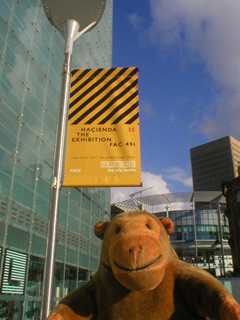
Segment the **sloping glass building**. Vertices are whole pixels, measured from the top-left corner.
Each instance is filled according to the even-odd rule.
[[[64,41],[60,34],[51,26],[44,13],[41,0],[0,0],[0,7],[0,201],[0,319],[37,319],[39,315],[41,297],[49,203],[53,156],[64,45]],[[66,188],[61,190],[60,211],[56,260],[54,298],[56,302],[69,292],[89,279],[98,267],[100,248],[100,243],[93,233],[93,227],[97,221],[110,219],[110,188]],[[72,62],[72,69],[112,67],[112,0],[108,0],[103,18],[97,26],[74,43]]]

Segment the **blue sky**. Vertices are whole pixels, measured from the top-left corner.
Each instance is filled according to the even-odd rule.
[[[143,188],[154,187],[143,195],[159,193],[192,191],[191,177],[190,148],[229,135],[240,140],[239,120],[240,78],[240,2],[236,0],[130,0],[114,0],[113,9],[113,67],[139,67],[139,96],[142,174]],[[128,199],[130,194],[142,188],[112,188],[112,202]]]

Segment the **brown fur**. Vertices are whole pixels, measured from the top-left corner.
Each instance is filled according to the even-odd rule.
[[[47,320],[81,320],[85,319],[100,320],[202,320],[206,319],[217,320],[240,320],[240,307],[231,295],[220,282],[205,271],[179,260],[169,241],[168,235],[172,233],[174,226],[169,218],[158,219],[150,213],[139,211],[134,211],[118,215],[111,223],[102,221],[96,224],[94,231],[97,236],[103,240],[101,258],[98,272],[88,283],[67,295],[56,307]]]

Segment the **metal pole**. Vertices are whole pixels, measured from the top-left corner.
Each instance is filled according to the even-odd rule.
[[[169,218],[169,214],[168,210],[169,208],[167,203],[166,206],[166,217]]]
[[[42,299],[42,304],[40,316],[40,320],[45,320],[49,314],[52,308],[54,281],[54,275],[56,251],[58,221],[59,213],[60,195],[62,172],[62,168],[64,153],[65,132],[67,115],[69,100],[70,76],[70,69],[72,50],[74,38],[80,25],[74,20],[67,20],[64,26],[66,30],[66,37],[65,48],[62,71],[60,96],[58,114],[54,154],[53,165],[53,174],[52,178],[50,199],[49,214],[48,228],[46,249],[43,284]]]
[[[221,222],[221,218],[220,205],[218,202],[218,221],[219,231],[219,235],[221,246],[222,263],[223,274],[224,278],[226,276],[225,269],[224,251],[223,244],[222,231]],[[221,264],[220,266],[220,271],[221,269]]]
[[[197,242],[197,238],[196,223],[195,208],[194,195],[193,193],[192,202],[192,209],[193,215],[194,229],[194,233],[195,247],[195,251],[196,263],[197,261],[198,253]]]

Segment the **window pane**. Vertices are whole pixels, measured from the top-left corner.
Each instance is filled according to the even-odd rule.
[[[11,13],[12,3],[13,5],[13,0],[4,0],[0,1],[0,12],[3,17],[6,21],[9,21]]]
[[[41,102],[33,95],[31,91],[27,91],[25,95],[24,107],[23,112],[23,119],[24,121],[28,126],[30,128],[37,134],[35,135],[40,135],[41,131],[41,126],[43,114],[43,108]]]
[[[43,136],[42,136],[44,141],[53,149],[54,149],[54,145],[56,132],[56,120],[52,117],[50,113],[46,111],[44,114],[44,119],[42,132]]]
[[[59,298],[63,297],[63,279],[64,265],[60,263],[57,262],[55,265],[54,286],[54,290],[55,288],[53,295],[54,297]]]
[[[15,154],[16,148],[17,137],[19,128],[19,121],[13,113],[4,105],[0,103],[0,127],[1,145],[12,154]]]
[[[20,138],[18,150],[18,156],[21,161],[29,166],[34,165],[36,167],[38,155],[39,144],[39,140],[37,136],[25,125],[22,125],[20,131]]]
[[[50,83],[49,82],[47,86],[46,101],[46,108],[51,114],[54,118],[57,118],[58,109],[59,95],[59,91]]]
[[[36,193],[35,204],[35,211],[41,214],[45,217],[48,217],[49,208],[50,190],[50,184],[48,183],[44,180],[39,177],[37,181]]]
[[[14,199],[18,202],[22,204],[31,209],[33,205],[33,194],[34,190],[33,188],[35,181],[35,176],[34,172],[31,171],[19,163],[16,164],[16,165],[14,177],[14,181],[12,194]]]
[[[33,55],[35,60],[37,63],[47,75],[48,71],[49,57],[50,53],[39,34],[40,33],[35,33],[34,38],[32,50],[32,55]]]
[[[72,266],[66,266],[65,277],[65,294],[67,294],[76,289],[77,285],[77,268]]]
[[[6,60],[11,67],[21,80],[25,82],[26,78],[27,68],[27,66],[29,62],[29,54],[26,49],[20,41],[13,33],[9,33],[8,43],[7,47],[6,56]]]
[[[42,285],[44,266],[44,259],[38,257],[30,256],[29,267],[28,277],[27,286],[27,294],[28,296],[37,297],[41,298],[42,290]]]
[[[31,44],[34,30],[32,23],[19,4],[16,1],[15,6],[15,8],[13,17],[12,24],[11,26],[17,36],[24,45],[30,52],[31,48]]]
[[[39,168],[40,175],[44,178],[50,182],[51,180],[52,173],[53,159],[53,149],[52,149],[45,143],[41,143],[40,148]]]
[[[44,96],[44,92],[46,88],[46,77],[42,70],[33,59],[30,63],[29,68],[28,76],[27,78],[28,84],[30,89],[40,101],[43,101]]]
[[[0,91],[1,99],[6,105],[18,115],[20,115],[22,107],[22,103],[24,91],[24,85],[23,85],[21,80],[20,79],[12,69],[8,66],[4,65],[2,77],[0,81]]]

